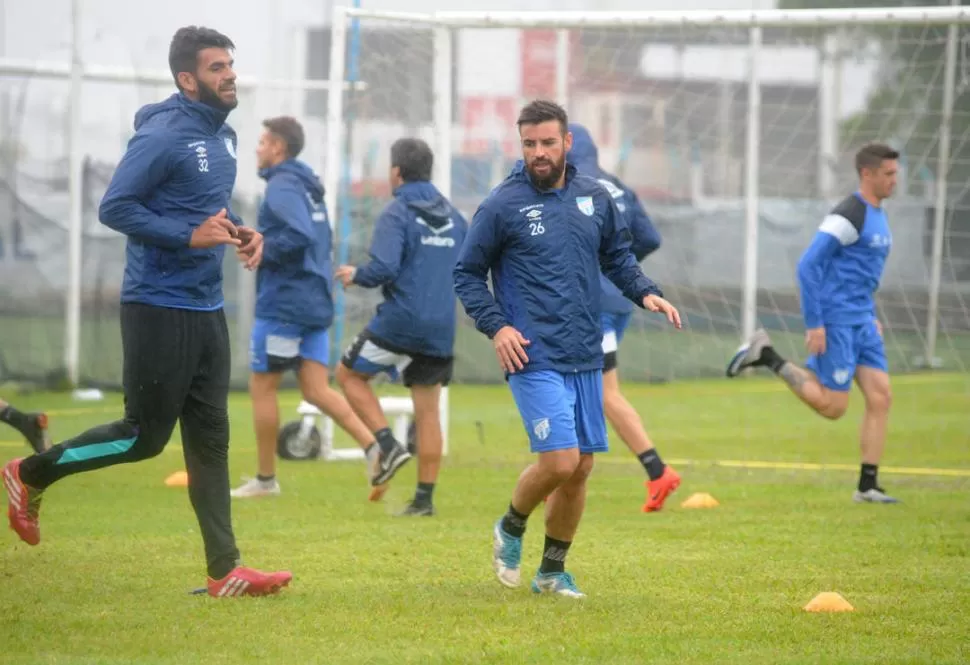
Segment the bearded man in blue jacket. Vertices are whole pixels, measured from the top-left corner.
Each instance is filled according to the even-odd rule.
[[[161,453],[179,422],[191,501],[201,529],[207,562],[208,594],[219,597],[274,594],[291,581],[290,572],[267,573],[241,566],[231,524],[228,462],[229,422],[227,404],[231,366],[229,333],[223,309],[222,270],[225,245],[233,246],[246,268],[256,269],[262,257],[262,236],[228,211],[236,176],[236,134],[225,121],[237,104],[232,40],[213,29],[192,26],[178,29],[170,45],[169,66],[179,92],[162,102],[145,106],[135,115],[135,132],[101,202],[98,218],[107,226],[127,236],[125,272],[121,297],[121,321],[125,414],[122,420],[93,428],[38,455],[8,463],[2,471],[8,495],[10,525],[25,543],[36,546],[40,540],[38,516],[43,493],[52,483],[73,474],[146,459]]]
[[[679,312],[663,298],[659,287],[644,276],[631,250],[631,234],[611,195],[595,179],[582,175],[565,159],[572,143],[566,111],[552,101],[536,100],[522,109],[517,123],[524,157],[505,181],[495,188],[478,208],[454,272],[457,295],[479,331],[491,338],[538,461],[521,474],[507,512],[493,527],[493,567],[500,582],[507,587],[519,587],[523,536],[530,513],[546,498],[546,536],[540,568],[531,585],[533,592],[582,597],[572,576],[565,571],[565,559],[584,510],[587,479],[593,467],[593,454],[608,451],[603,399],[600,271],[604,272],[629,300],[651,311],[662,312],[679,328]],[[491,271],[494,297],[485,281]]]
[[[279,428],[278,390],[284,371],[296,370],[303,397],[354,437],[372,460],[376,454],[375,438],[353,411],[344,396],[328,385],[329,331],[333,318],[332,287],[332,232],[324,200],[324,189],[318,177],[307,164],[297,159],[305,144],[304,129],[293,117],[284,116],[267,119],[256,151],[260,176],[268,182],[260,210],[258,228],[264,238],[263,258],[257,273],[256,313],[250,344],[250,388],[258,453],[258,474],[231,492],[234,498],[247,498],[280,494],[281,489],[276,477],[276,441]]]

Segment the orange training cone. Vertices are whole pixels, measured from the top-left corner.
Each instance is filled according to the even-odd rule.
[[[711,508],[716,507],[720,504],[714,497],[706,493],[695,493],[682,502],[681,507],[684,508]]]
[[[188,476],[186,471],[182,470],[180,471],[176,471],[166,478],[165,485],[171,487],[188,487]]]
[[[837,612],[854,611],[854,607],[844,598],[839,594],[835,592],[824,592],[819,594],[808,603],[803,609],[809,612]]]

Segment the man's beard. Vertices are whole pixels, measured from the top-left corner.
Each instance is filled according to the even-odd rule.
[[[199,101],[204,104],[222,112],[228,112],[233,110],[238,104],[238,98],[230,103],[222,100],[214,89],[199,81]]]
[[[539,189],[543,190],[552,188],[557,184],[565,169],[565,154],[558,163],[554,163],[544,158],[539,164],[551,164],[551,168],[548,175],[541,177],[534,171],[536,164],[535,160],[528,167],[528,171],[534,185]]]

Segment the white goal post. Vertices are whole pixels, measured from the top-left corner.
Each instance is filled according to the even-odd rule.
[[[944,147],[928,160],[932,176],[934,219],[928,274],[927,308],[918,315],[920,353],[926,365],[932,367],[937,356],[940,313],[940,289],[946,227],[947,175],[957,57],[958,27],[970,24],[970,7],[922,7],[802,10],[563,12],[512,12],[446,11],[431,13],[393,12],[334,6],[330,60],[330,80],[345,79],[348,26],[354,20],[363,25],[393,25],[433,32],[433,114],[431,124],[435,157],[434,182],[445,195],[450,197],[452,188],[455,44],[463,30],[558,30],[556,46],[555,96],[569,108],[569,90],[568,31],[590,30],[610,32],[661,29],[671,32],[701,29],[712,31],[747,31],[746,116],[743,176],[743,261],[740,279],[739,337],[746,338],[758,324],[759,257],[759,207],[764,194],[759,189],[759,174],[763,177],[759,139],[763,129],[762,74],[758,54],[769,46],[766,35],[783,28],[793,34],[810,29],[827,36],[819,48],[832,49],[835,29],[948,28],[942,109],[933,109],[939,117],[939,137]],[[338,87],[328,103],[328,146],[324,171],[329,208],[336,211],[342,162],[345,158],[344,93]],[[837,160],[837,118],[833,117],[833,100],[820,91],[818,103],[820,150],[818,181],[829,197],[833,196],[833,164]],[[823,54],[820,77],[830,82],[834,75]]]

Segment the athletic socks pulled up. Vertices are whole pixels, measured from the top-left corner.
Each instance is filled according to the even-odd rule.
[[[504,532],[513,537],[521,538],[525,532],[528,516],[518,512],[510,503],[508,511],[502,520],[501,527]]]

